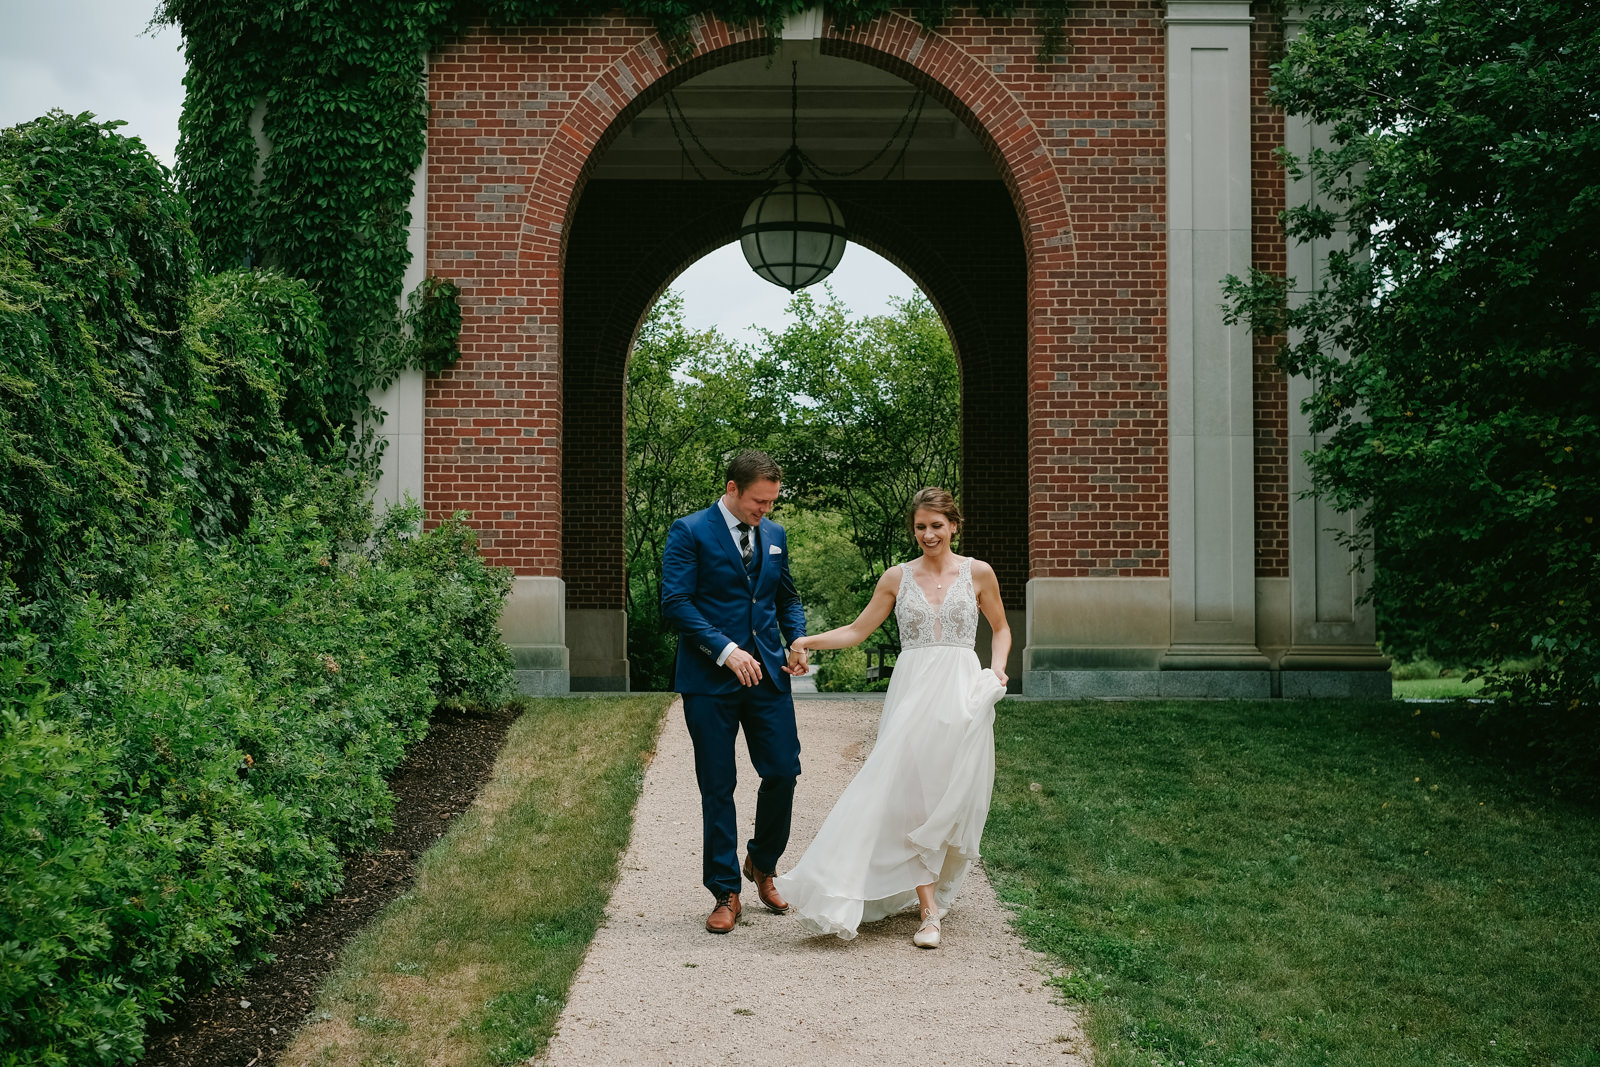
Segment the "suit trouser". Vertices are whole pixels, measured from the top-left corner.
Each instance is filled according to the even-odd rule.
[[[738,823],[734,797],[736,782],[735,739],[742,726],[752,765],[762,780],[758,792],[753,835],[745,847],[754,867],[772,873],[788,842],[795,783],[800,771],[800,750],[791,695],[779,691],[768,678],[760,684],[727,694],[683,694],[685,720],[694,746],[696,774],[701,796],[703,824],[703,884],[714,894],[739,891],[742,883],[737,850]]]

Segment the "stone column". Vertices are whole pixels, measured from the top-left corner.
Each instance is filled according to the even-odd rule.
[[[372,403],[385,413],[383,421],[374,428],[384,446],[378,482],[373,491],[378,510],[402,502],[408,496],[419,504],[423,503],[423,446],[425,407],[425,373],[420,370],[407,370],[385,390],[375,390],[371,396]],[[427,216],[427,158],[425,154],[414,173],[407,241],[410,258],[402,283],[402,304],[423,281],[427,272],[426,220]]]
[[[1251,264],[1250,19],[1248,0],[1169,0],[1167,7],[1168,219],[1168,357],[1169,363],[1171,643],[1159,666],[1182,675],[1162,679],[1162,691],[1171,695],[1270,696],[1269,662],[1256,645],[1253,454],[1252,347],[1248,329],[1223,323],[1221,281],[1228,274],[1246,276]]]
[[[1320,445],[1302,408],[1315,383],[1303,376],[1292,376],[1288,384],[1290,471],[1290,645],[1280,660],[1283,697],[1390,697],[1389,660],[1376,648],[1373,606],[1359,601],[1368,587],[1369,574],[1341,539],[1355,532],[1358,512],[1338,512],[1318,498],[1307,495],[1312,479],[1305,456]],[[1287,273],[1295,282],[1291,300],[1304,300],[1304,294],[1315,289],[1328,254],[1347,245],[1343,236],[1288,245]],[[1327,148],[1326,131],[1302,116],[1285,117],[1286,148],[1298,158],[1305,160],[1315,148]],[[1310,176],[1288,183],[1287,196],[1291,208],[1316,202],[1317,194]],[[1304,8],[1292,8],[1285,18],[1285,40],[1292,40],[1303,28]]]

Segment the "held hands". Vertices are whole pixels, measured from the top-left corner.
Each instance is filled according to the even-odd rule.
[[[785,673],[794,676],[803,676],[809,673],[808,654],[800,642],[804,639],[798,639],[790,644],[786,665],[782,668]]]

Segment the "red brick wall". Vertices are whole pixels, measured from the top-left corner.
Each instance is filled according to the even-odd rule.
[[[1068,56],[1040,67],[1031,16],[1012,20],[957,14],[934,35],[898,12],[850,33],[827,30],[822,50],[886,69],[927,90],[971,126],[997,162],[1020,222],[1025,266],[1027,573],[1032,576],[1161,576],[1167,574],[1164,52],[1163,3],[1108,0],[1074,7]],[[693,59],[670,68],[650,25],[609,16],[513,29],[479,27],[439,51],[430,68],[429,269],[461,284],[465,316],[461,362],[429,382],[425,468],[428,511],[436,519],[461,507],[476,513],[486,553],[523,574],[563,575],[563,263],[587,168],[630,117],[672,86],[710,67],[761,53],[763,28],[696,22]],[[573,456],[588,447],[567,425]],[[567,522],[584,512],[574,496]]]
[[[1256,513],[1256,572],[1258,577],[1286,577],[1289,573],[1288,505],[1288,466],[1289,462],[1287,378],[1275,364],[1279,338],[1257,339],[1254,348],[1254,458]],[[1286,246],[1279,215],[1286,207],[1285,173],[1274,152],[1284,144],[1284,114],[1266,101],[1271,66],[1281,55],[1283,44],[1281,22],[1266,3],[1254,3],[1251,10],[1256,20],[1252,28],[1252,263],[1255,268],[1281,275],[1286,269]]]

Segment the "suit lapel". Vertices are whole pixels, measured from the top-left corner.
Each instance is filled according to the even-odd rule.
[[[759,588],[764,577],[770,557],[770,546],[773,542],[770,529],[771,525],[768,520],[763,519],[758,528],[759,532],[758,542],[755,546],[754,550],[756,554],[756,571],[754,577],[754,587]]]
[[[712,529],[712,536],[722,547],[735,571],[748,582],[748,576],[735,539],[725,521],[721,508],[715,502],[708,511],[708,521]]]

